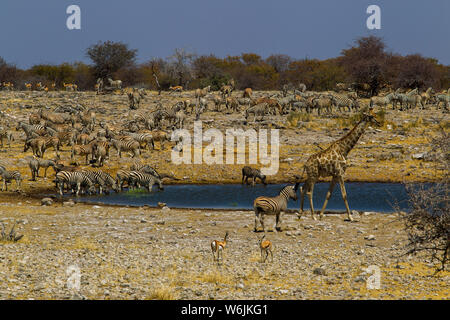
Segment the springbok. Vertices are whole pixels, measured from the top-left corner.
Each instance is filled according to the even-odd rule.
[[[265,238],[265,234],[260,238],[258,238],[258,243],[260,248],[261,256],[261,262],[265,262],[270,254],[271,258],[271,262],[273,262],[272,243],[270,240],[264,240]]]
[[[222,257],[222,261],[223,259],[223,251],[225,248],[227,243],[227,239],[229,235],[228,231],[226,231],[223,241],[215,240],[214,239],[211,243],[211,248],[213,256],[213,261],[216,261],[216,254],[217,256],[217,261],[219,261],[220,254]]]

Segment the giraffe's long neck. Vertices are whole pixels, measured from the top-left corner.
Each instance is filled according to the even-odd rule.
[[[348,154],[354,147],[361,136],[364,132],[367,126],[368,122],[363,120],[362,120],[345,136],[341,139],[336,142],[339,146],[341,153],[345,158]]]

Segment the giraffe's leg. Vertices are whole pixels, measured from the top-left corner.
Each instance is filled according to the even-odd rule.
[[[314,183],[311,183],[307,192],[307,194],[309,198],[311,213],[313,219],[316,220],[317,220],[314,213],[313,198]]]
[[[345,190],[344,180],[342,176],[339,179],[340,186],[342,195],[346,208],[348,219],[349,221],[353,221],[353,219],[351,215],[347,199],[346,188]]]
[[[305,193],[309,187],[309,183],[307,182],[306,182],[301,190],[300,195],[301,199],[300,200],[300,217],[303,213],[303,211],[304,199]]]
[[[325,210],[330,197],[333,191],[336,181],[334,177],[330,183],[329,189],[327,193],[326,198],[323,205],[322,209],[320,213],[320,219],[322,219]]]

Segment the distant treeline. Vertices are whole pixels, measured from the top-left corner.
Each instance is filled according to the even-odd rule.
[[[239,56],[229,56],[222,58],[211,55],[198,55],[183,49],[176,49],[173,55],[164,59],[160,58],[150,60],[141,64],[136,63],[137,50],[129,49],[127,45],[120,42],[100,42],[86,49],[86,54],[93,63],[89,65],[81,62],[53,65],[35,65],[25,71],[0,59],[0,82],[12,82],[17,89],[25,89],[25,83],[41,83],[48,86],[54,83],[57,88],[62,88],[64,83],[76,83],[79,90],[93,90],[98,78],[105,78],[119,79],[123,81],[124,86],[143,87],[150,89],[157,89],[156,78],[163,90],[173,86],[182,86],[187,90],[211,85],[212,90],[216,90],[223,84],[234,78],[237,89],[251,88],[255,90],[278,90],[285,84],[293,84],[304,83],[309,90],[328,90],[335,89],[337,83],[367,87],[371,94],[376,94],[383,88],[417,88],[424,90],[429,87],[439,90],[450,88],[450,66],[439,64],[436,59],[424,57],[418,54],[404,56],[386,51],[386,47],[381,38],[371,36],[357,39],[351,48],[342,50],[341,55],[335,58],[325,60],[311,59],[295,59],[285,54],[273,54],[265,59],[254,53],[244,53]]]

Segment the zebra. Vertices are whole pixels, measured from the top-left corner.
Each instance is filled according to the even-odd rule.
[[[135,187],[134,181],[132,181],[131,174],[134,171],[119,169],[116,174],[116,183],[118,190],[122,191],[123,189],[124,182],[126,182],[128,186],[129,189]]]
[[[105,147],[104,145],[96,145],[93,155],[94,166],[95,165],[100,166],[100,167],[104,165],[104,161],[109,157],[108,155],[108,151]]]
[[[46,160],[34,157],[33,157],[29,160],[28,164],[31,171],[31,175],[32,175],[31,181],[35,181],[37,176],[38,178],[39,176],[39,169],[41,168],[45,168],[44,173],[44,178],[46,177],[46,173],[49,167],[52,167],[56,173],[58,169],[57,170],[58,166],[54,160]]]
[[[78,155],[85,156],[85,160],[86,164],[89,164],[88,160],[88,156],[91,155],[91,157],[93,157],[94,151],[94,144],[92,141],[90,144],[86,145],[73,145],[71,151],[71,160],[73,161],[75,155]]]
[[[27,139],[25,142],[23,152],[27,152],[28,149],[31,148],[33,153],[33,155],[38,157],[43,158],[44,153],[46,148],[46,139],[42,137],[38,137],[38,138]]]
[[[67,171],[61,171],[56,174],[56,186],[59,191],[59,193],[62,197],[64,184],[73,189],[76,186],[76,196],[78,197],[81,190],[84,189],[91,193],[95,193],[96,189],[94,183],[85,172],[81,171],[75,171],[71,172]]]
[[[281,212],[284,212],[287,208],[287,204],[289,199],[297,200],[297,191],[300,183],[296,183],[295,186],[289,185],[284,187],[280,192],[278,196],[273,197],[269,197],[263,196],[259,197],[254,200],[255,224],[254,231],[257,232],[258,220],[261,225],[265,234],[264,215],[276,215],[275,231],[279,231],[282,229],[278,226],[281,222]]]
[[[94,184],[98,184],[99,186],[99,194],[103,194],[103,190],[107,187],[111,187],[113,190],[117,192],[118,190],[117,186],[116,181],[112,176],[105,172],[101,171],[90,171],[84,170],[86,171],[81,171],[83,172],[92,180]]]
[[[265,102],[261,103],[247,108],[245,112],[245,119],[248,120],[249,115],[252,114],[254,115],[254,119],[253,122],[255,122],[257,116],[260,116],[262,118],[259,120],[263,120],[264,116],[269,112],[269,104]]]
[[[21,129],[24,131],[27,137],[28,138],[32,136],[32,133],[35,133],[39,135],[45,135],[47,132],[45,126],[37,124],[35,125],[31,125],[26,123],[22,121],[20,121],[16,127],[16,131],[20,130]]]
[[[254,186],[255,184],[256,178],[259,178],[264,185],[266,185],[266,176],[261,173],[259,169],[252,168],[248,166],[244,166],[242,169],[242,184],[243,184],[245,180],[245,183],[248,184],[248,179],[252,177],[253,181],[252,185]]]
[[[2,187],[2,191],[7,191],[7,185],[14,179],[16,182],[16,191],[19,191],[21,188],[21,184],[23,179],[19,171],[15,170],[11,171],[6,170],[6,168],[2,166],[0,166],[0,176],[2,177],[3,183]]]
[[[122,139],[118,140],[114,139],[111,139],[112,146],[116,149],[120,158],[121,158],[122,152],[123,151],[131,151],[133,154],[133,158],[137,156],[140,156],[140,143],[134,140],[126,140]]]
[[[349,112],[350,112],[355,102],[355,100],[346,96],[347,95],[338,94],[335,93],[331,94],[332,98],[331,99],[334,106],[339,109],[340,112],[344,111],[345,107],[347,107]]]
[[[133,171],[137,171],[153,175],[154,176],[161,180],[165,178],[169,178],[175,180],[180,180],[172,175],[164,173],[158,173],[154,168],[147,164],[138,163],[136,162],[130,166],[130,170]]]
[[[143,172],[135,171],[131,171],[130,174],[130,178],[136,185],[139,188],[145,185],[150,193],[154,184],[157,183],[160,190],[164,190],[161,179],[150,174],[145,173]]]
[[[370,107],[372,107],[375,105],[377,105],[381,107],[387,107],[388,104],[393,102],[392,101],[394,96],[394,93],[390,93],[383,97],[377,96],[375,96],[370,98]]]
[[[134,110],[138,109],[141,101],[142,96],[138,93],[134,92],[136,91],[134,89],[133,92],[130,92],[126,95],[128,95],[129,103],[129,108],[133,110]]]
[[[110,78],[107,79],[111,87],[118,89],[122,89],[122,81],[120,80],[114,80]]]
[[[11,141],[14,141],[14,137],[12,133],[13,132],[11,132],[7,130],[2,127],[0,127],[0,138],[1,148],[5,147],[4,146],[3,140],[6,139],[9,149],[11,146]]]
[[[154,176],[160,178],[161,178],[158,172],[153,168],[147,164],[137,163],[135,163],[131,165],[130,170],[133,171],[138,171],[153,175]]]
[[[440,106],[442,102],[443,105],[445,110],[448,110],[450,106],[450,94],[440,94],[436,95],[438,109]]]
[[[289,95],[282,98],[278,99],[279,104],[282,106],[283,113],[289,113],[292,109],[292,104],[297,101],[295,95]]]
[[[130,137],[134,140],[138,142],[139,142],[139,148],[145,149],[147,147],[150,151],[150,146],[151,144],[153,151],[154,149],[154,143],[153,136],[152,134],[147,132],[141,133],[123,132],[123,134],[125,134]]]
[[[331,113],[331,109],[334,102],[336,102],[335,98],[332,96],[320,96],[322,97],[314,98],[311,100],[310,109],[312,108],[316,108],[319,116],[321,115],[322,110],[326,110],[329,113]]]

